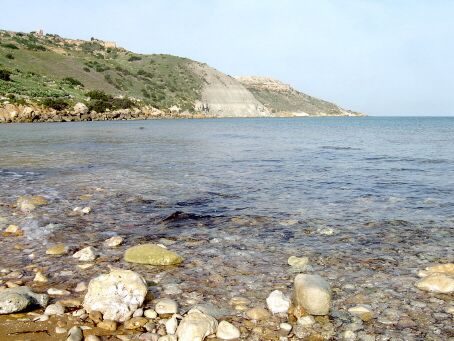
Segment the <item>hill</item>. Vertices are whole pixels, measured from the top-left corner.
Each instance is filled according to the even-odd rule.
[[[272,116],[302,108],[301,93],[286,95],[282,92],[271,88],[264,91],[244,78],[238,80],[204,64],[185,58],[162,54],[137,54],[117,46],[114,42],[108,42],[93,38],[89,41],[63,38],[57,35],[33,32],[28,33],[0,31],[0,104],[0,122],[23,121],[120,119],[167,117],[209,117]],[[335,110],[328,111],[316,110],[327,102],[313,99],[314,109],[306,112],[310,115],[317,115],[323,112],[334,115],[345,114]],[[76,103],[81,103],[77,110],[73,108]]]
[[[273,79],[265,77],[236,77],[256,98],[259,101],[273,113],[282,115],[287,114],[293,116],[361,116],[362,114],[343,109],[334,104],[308,95],[296,90],[289,85]]]

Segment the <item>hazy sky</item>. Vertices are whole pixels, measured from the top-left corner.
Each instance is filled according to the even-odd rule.
[[[308,94],[332,101],[344,107],[374,115],[454,115],[454,1],[446,0],[182,0],[84,0],[71,1],[33,0],[22,1],[0,0],[0,29],[27,31],[41,29],[67,37],[88,39],[93,36],[102,39],[115,41],[121,46],[139,53],[168,53],[187,57],[204,62],[230,75],[259,75],[277,78]]]

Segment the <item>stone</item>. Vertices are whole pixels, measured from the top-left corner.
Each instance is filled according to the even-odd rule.
[[[176,265],[180,264],[183,260],[183,258],[174,252],[166,249],[156,244],[140,244],[127,249],[124,255],[124,260],[128,262],[153,265],[160,266],[172,265]]]
[[[55,329],[55,333],[59,334],[63,334],[67,332],[68,331],[64,328],[60,327],[57,326]]]
[[[0,291],[0,314],[8,314],[22,311],[31,306],[35,305],[39,305],[44,308],[47,306],[48,300],[48,295],[44,294],[40,294],[34,293],[29,287],[23,286],[21,287],[8,288]]]
[[[44,283],[48,282],[48,279],[47,278],[42,272],[38,271],[35,276],[33,281],[35,282],[39,282]]]
[[[124,240],[123,237],[119,236],[114,236],[104,241],[103,244],[104,247],[107,247],[111,248],[116,247],[122,244],[123,240]]]
[[[165,326],[167,334],[173,335],[176,331],[178,326],[178,323],[177,318],[175,313],[171,318],[166,321]]]
[[[48,294],[50,295],[59,296],[63,296],[70,295],[70,293],[69,291],[55,288],[49,288],[47,291]]]
[[[138,329],[142,327],[147,323],[148,323],[148,319],[144,317],[134,317],[124,322],[124,328],[129,330],[133,330]]]
[[[78,115],[83,115],[87,114],[89,110],[87,106],[83,103],[80,102],[76,103],[73,109],[73,112]]]
[[[299,318],[298,317],[297,324],[305,327],[308,327],[312,325],[316,322],[313,316],[307,315],[308,316],[304,316]]]
[[[144,311],[144,316],[150,319],[155,319],[157,316],[158,315],[155,310],[151,309],[148,309]]]
[[[163,298],[158,300],[157,300],[155,304],[155,309],[156,313],[160,315],[167,314],[174,314],[178,313],[178,306],[177,302],[171,299],[167,298]]]
[[[134,312],[132,316],[135,317],[139,317],[143,316],[144,311],[142,310],[144,309],[140,308],[138,309]]]
[[[89,312],[95,310],[100,311],[103,315],[105,319],[123,322],[129,319],[135,311],[143,304],[147,291],[146,281],[138,274],[130,270],[112,269],[110,273],[101,275],[91,280],[88,286],[88,290],[83,303],[83,307]]]
[[[348,312],[353,315],[356,316],[358,316],[361,320],[366,321],[371,321],[369,320],[373,319],[374,315],[370,307],[365,305],[358,305],[348,309]]]
[[[82,215],[89,214],[91,212],[91,208],[89,207],[83,207],[85,208],[79,207],[75,207],[73,210],[73,212],[78,213]]]
[[[287,313],[289,309],[291,304],[291,300],[287,297],[280,291],[279,290],[275,290],[270,294],[266,300],[268,308],[273,314],[280,313]]]
[[[82,292],[86,290],[87,290],[87,286],[85,282],[79,282],[76,286],[74,290],[76,292]]]
[[[117,329],[117,322],[112,320],[107,320],[107,319],[98,323],[97,326],[98,327],[105,330],[110,331],[116,331]]]
[[[65,311],[65,309],[61,304],[57,303],[53,304],[52,304],[46,307],[44,314],[48,316],[57,315],[63,315]]]
[[[158,341],[178,341],[177,336],[173,335],[164,335],[166,336],[162,336],[158,338]]]
[[[215,333],[217,329],[218,325],[217,321],[212,317],[201,312],[196,309],[191,309],[188,313],[183,319],[177,329],[176,334],[179,341],[187,341],[204,340],[208,336]]]
[[[312,315],[326,315],[329,313],[331,302],[331,288],[328,282],[318,275],[298,274],[294,280],[294,293],[295,307],[304,309],[308,313]]]
[[[49,204],[48,203],[47,199],[42,196],[22,196],[17,199],[16,206],[23,212],[27,213],[33,210],[38,206],[41,206]]]
[[[226,321],[221,321],[218,326],[216,334],[216,337],[223,340],[232,340],[240,338],[241,334],[239,329],[237,327],[230,323]]]
[[[95,335],[89,335],[85,337],[84,340],[85,341],[101,341],[101,338]]]
[[[261,320],[269,318],[271,314],[270,313],[269,311],[263,308],[257,307],[250,309],[246,312],[246,316],[250,319],[255,320]]]
[[[83,335],[81,327],[75,326],[68,331],[68,336],[66,340],[69,341],[82,341],[83,339]]]
[[[287,333],[291,333],[290,332],[292,329],[293,328],[291,324],[287,323],[280,323],[279,328],[280,326],[280,329]]]
[[[51,255],[59,255],[66,254],[69,250],[69,248],[64,244],[57,244],[51,247],[46,250],[46,254]]]
[[[95,260],[97,256],[95,250],[92,246],[90,246],[82,249],[73,254],[73,258],[75,258],[79,260],[79,261],[88,262]]]
[[[293,267],[303,267],[309,264],[309,258],[307,257],[302,257],[290,256],[288,259],[288,265],[289,265]]]
[[[22,236],[24,233],[22,229],[16,225],[10,225],[3,231],[4,235],[17,236]]]
[[[448,263],[446,264],[440,264],[428,267],[427,267],[423,270],[419,271],[418,276],[422,277],[426,277],[432,274],[440,273],[443,274],[450,276],[454,276],[454,263]]]
[[[232,305],[247,305],[251,304],[251,300],[245,297],[232,297],[229,303]]]
[[[91,311],[89,314],[89,318],[95,323],[97,324],[101,322],[103,320],[103,316],[101,312],[99,311]]]
[[[447,294],[453,292],[454,292],[454,276],[448,276],[442,273],[434,273],[424,278],[416,283],[416,287],[422,290],[438,293],[443,293]]]

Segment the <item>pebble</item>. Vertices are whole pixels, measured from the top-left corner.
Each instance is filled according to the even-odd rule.
[[[86,313],[85,309],[80,309],[76,310],[71,314],[75,317],[79,317],[85,314]]]
[[[309,315],[305,316],[298,318],[297,323],[299,325],[306,327],[312,326],[316,322],[313,316]]]
[[[307,257],[302,257],[290,256],[288,259],[288,265],[292,266],[293,267],[303,267],[309,264],[309,258]]]
[[[288,333],[290,333],[290,332],[292,329],[293,328],[291,324],[287,323],[280,323],[279,328],[280,326],[280,329]]]
[[[47,291],[48,294],[51,295],[59,296],[70,295],[70,292],[66,290],[54,288],[49,288]]]
[[[55,333],[59,334],[63,334],[67,332],[67,329],[60,327],[57,326],[55,329]]]
[[[40,315],[34,318],[33,321],[36,322],[43,322],[49,320],[49,316],[44,314],[42,315]]]
[[[73,212],[80,213],[82,215],[89,214],[91,212],[91,208],[89,207],[83,207],[85,208],[79,207],[75,207],[73,210]]]
[[[269,318],[271,315],[269,311],[263,308],[259,307],[255,307],[255,308],[250,309],[246,312],[246,316],[250,319],[255,320],[263,320]]]
[[[273,314],[280,313],[287,313],[289,309],[291,304],[291,300],[280,291],[279,290],[275,290],[268,296],[266,300],[268,308]]]
[[[148,323],[148,319],[143,317],[134,317],[124,322],[124,328],[130,330],[138,329],[142,327],[147,323]]]
[[[87,263],[85,264],[81,264],[77,265],[78,267],[79,268],[83,270],[85,270],[90,268],[94,266],[94,264],[92,263]]]
[[[87,286],[85,282],[79,282],[76,286],[74,290],[76,292],[82,292],[87,290]]]
[[[245,297],[232,297],[229,303],[232,305],[243,305],[247,306],[247,305],[251,304],[251,300]]]
[[[68,331],[68,334],[67,341],[82,341],[83,339],[83,335],[81,327],[75,326]]]
[[[103,246],[106,247],[111,248],[116,247],[122,244],[124,239],[123,237],[119,236],[114,236],[108,239],[103,242]]]
[[[157,318],[158,315],[155,310],[151,309],[148,309],[144,311],[144,316],[150,319],[154,319]]]
[[[84,340],[85,341],[101,341],[101,338],[95,335],[89,335],[85,337]]]
[[[112,320],[103,320],[97,324],[97,328],[98,327],[105,330],[112,331],[116,331],[117,329],[117,322]]]
[[[133,314],[132,317],[139,317],[143,316],[144,312],[142,308],[137,309]]]
[[[296,306],[304,309],[308,313],[312,315],[325,315],[329,313],[331,302],[331,289],[329,283],[320,276],[318,275],[299,274],[294,278],[295,304]]]
[[[63,315],[65,311],[65,309],[61,304],[57,303],[47,306],[44,312],[44,314],[49,316],[56,315]]]
[[[23,235],[23,230],[21,229],[16,225],[10,225],[3,231],[5,234],[19,236]]]
[[[90,246],[82,249],[73,254],[73,258],[75,258],[79,260],[79,261],[88,262],[95,260],[97,256],[95,250],[92,246]]]
[[[46,250],[46,254],[51,255],[59,255],[66,254],[69,250],[68,246],[67,246],[64,244],[57,244],[51,247]]]
[[[217,328],[216,337],[220,339],[227,340],[231,340],[238,339],[241,335],[240,330],[234,325],[233,324],[226,321],[221,321],[218,326]]]
[[[33,280],[35,282],[39,282],[44,283],[48,282],[48,279],[42,272],[38,271],[35,276]]]
[[[212,317],[201,312],[195,309],[191,309],[188,313],[183,319],[177,329],[176,334],[179,341],[186,341],[203,340],[209,335],[216,333],[218,325],[217,321]]]
[[[177,302],[171,299],[167,298],[163,298],[158,300],[157,300],[155,304],[155,309],[156,313],[160,315],[167,314],[174,314],[178,313],[178,306]]]
[[[360,318],[364,321],[370,321],[372,318],[373,320],[374,315],[370,307],[365,305],[358,305],[348,309],[348,312],[351,314]]]
[[[454,292],[454,276],[449,276],[442,273],[434,273],[424,278],[416,283],[416,287],[422,290],[438,293],[442,293],[446,294]]]
[[[175,313],[172,317],[165,322],[165,326],[167,334],[171,334],[171,335],[175,334],[176,331],[178,326],[178,322]]]

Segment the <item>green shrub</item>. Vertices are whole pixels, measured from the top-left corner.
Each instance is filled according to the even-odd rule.
[[[66,99],[60,98],[45,98],[42,102],[43,105],[49,108],[52,108],[59,111],[63,110],[69,107],[69,103]]]
[[[14,55],[13,55],[9,53],[5,55],[6,58],[11,60],[15,59]]]
[[[2,43],[1,46],[11,49],[18,49],[18,48],[15,44],[11,43]]]
[[[134,106],[134,102],[127,98],[113,98],[113,96],[109,95],[104,92],[100,90],[93,90],[86,93],[86,96],[90,97],[90,101],[87,105],[90,111],[93,110],[97,112],[105,112],[107,109],[112,110],[121,109],[125,109],[130,108]]]
[[[11,72],[7,70],[3,69],[0,69],[0,80],[6,81],[10,81],[11,80],[10,75],[11,77]]]
[[[134,55],[128,58],[129,63],[130,62],[142,60],[142,57]]]
[[[79,86],[83,87],[85,85],[78,80],[71,77],[67,77],[62,80],[64,84],[65,83],[68,84],[72,86]]]
[[[90,68],[88,67],[83,67],[83,70],[86,72],[90,72]]]

